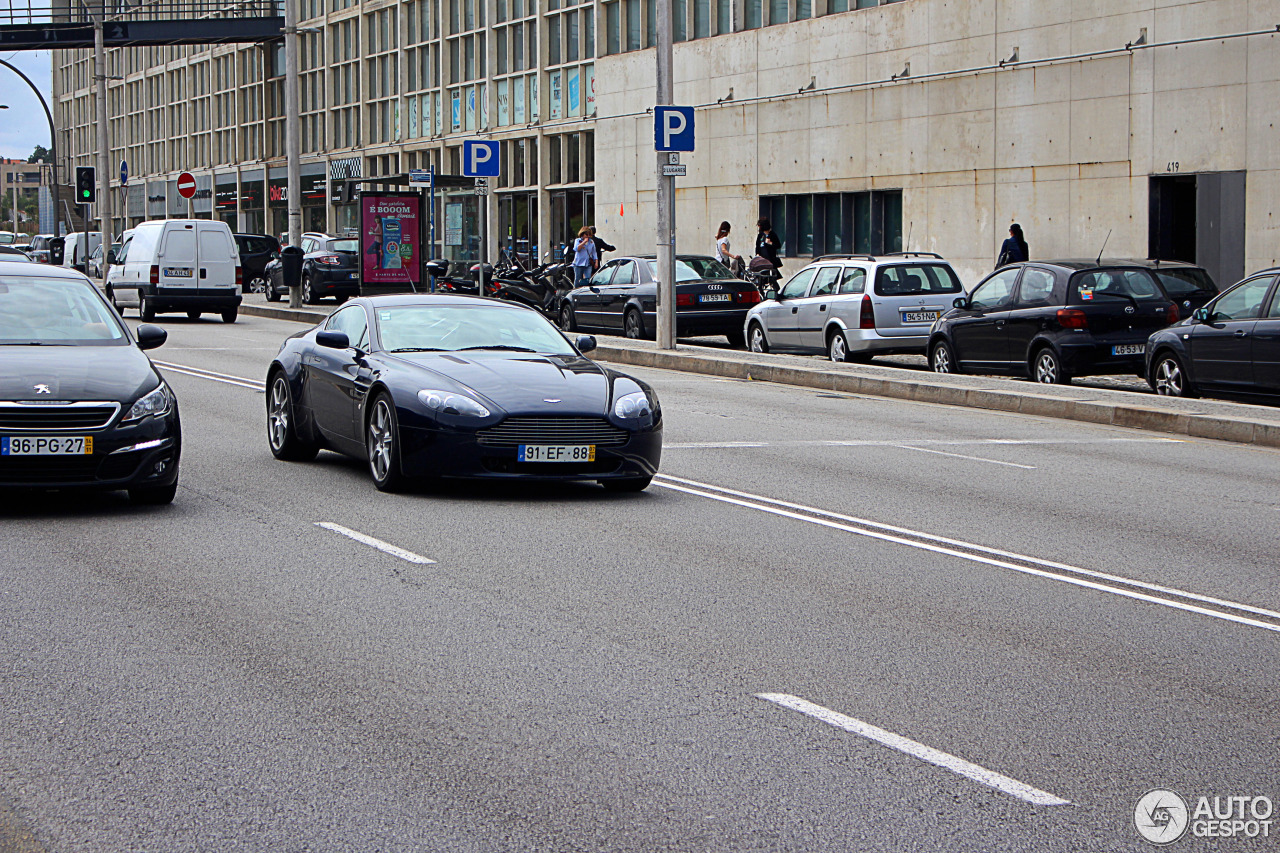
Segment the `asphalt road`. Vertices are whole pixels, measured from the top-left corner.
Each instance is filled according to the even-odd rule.
[[[375,492],[361,463],[326,453],[305,464],[277,463],[266,448],[262,383],[270,356],[299,325],[248,317],[233,325],[162,318],[171,340],[154,354],[180,398],[185,442],[179,498],[168,509],[134,509],[122,495],[21,497],[0,503],[0,851],[401,851],[826,851],[1153,850],[1133,826],[1136,801],[1155,787],[1197,796],[1279,796],[1280,704],[1276,697],[1280,619],[1275,532],[1280,522],[1280,452],[1090,425],[637,369],[661,393],[667,422],[663,474],[644,495],[611,495],[592,485],[526,488],[457,486],[393,497]],[[1177,850],[1269,850],[1275,840],[1186,838]]]

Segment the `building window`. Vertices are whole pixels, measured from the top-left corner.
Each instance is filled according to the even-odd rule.
[[[790,257],[853,253],[881,255],[902,250],[902,215],[903,197],[901,189],[854,193],[818,194],[796,194],[760,197],[760,216],[768,218],[783,241],[783,254]]]

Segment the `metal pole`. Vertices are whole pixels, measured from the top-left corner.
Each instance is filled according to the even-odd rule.
[[[300,158],[299,89],[297,7],[298,0],[284,0],[285,22],[285,129],[287,164],[287,208],[289,245],[299,248],[302,232]],[[290,308],[302,307],[300,280],[290,287]]]
[[[676,348],[675,298],[674,193],[674,178],[662,174],[662,166],[670,160],[666,153],[657,152],[656,159],[657,201],[657,260],[658,270],[657,307],[657,342],[660,349],[672,350]],[[657,87],[655,104],[660,105],[672,105],[674,96],[672,46],[672,0],[656,0],[657,48]]]
[[[436,171],[433,163],[429,167],[429,213],[428,217],[429,229],[429,255],[428,260],[434,259],[436,242],[436,208],[435,179]],[[435,276],[430,276],[429,292],[434,293],[436,289]]]
[[[97,143],[98,209],[100,220],[100,238],[103,263],[103,281],[105,282],[108,270],[107,251],[111,244],[113,211],[110,191],[108,121],[106,88],[107,84],[104,41],[103,19],[99,8],[99,14],[94,16],[96,106],[97,116]],[[86,240],[85,249],[86,273],[89,248]]]
[[[487,257],[487,218],[488,211],[487,196],[477,196],[479,211],[480,240],[479,249],[479,296],[489,296],[486,287],[486,276],[485,265]]]
[[[51,177],[52,181],[51,192],[53,207],[53,231],[55,236],[62,236],[58,227],[60,215],[60,202],[58,188],[57,165],[58,161],[56,131],[52,114],[43,95],[31,80],[17,67],[0,58],[0,64],[14,72],[31,88],[39,100],[46,115],[50,133]]]

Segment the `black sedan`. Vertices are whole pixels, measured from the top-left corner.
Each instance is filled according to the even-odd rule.
[[[409,481],[456,477],[491,479],[594,480],[612,491],[639,491],[647,487],[659,466],[662,437],[661,409],[656,395],[646,383],[600,366],[582,355],[596,346],[588,335],[571,342],[533,309],[478,297],[401,294],[354,299],[316,327],[288,338],[269,368],[267,379],[267,428],[270,450],[279,459],[308,460],[324,448],[367,461],[374,484],[382,491],[397,490]]]
[[[1148,342],[1147,377],[1153,389],[1161,395],[1185,397],[1203,395],[1247,398],[1256,396],[1277,399],[1280,395],[1280,270],[1270,269],[1243,280],[1182,322],[1153,334]]]
[[[300,239],[300,247],[304,254],[302,262],[301,280],[302,300],[307,304],[317,304],[322,297],[333,296],[340,304],[350,297],[359,294],[359,241],[354,238],[337,238],[321,234],[307,233]],[[289,293],[284,281],[282,265],[277,252],[275,257],[264,267],[268,282],[266,293],[267,301],[278,301]]]
[[[1003,373],[1026,376],[1042,383],[1069,383],[1074,375],[1127,374],[1143,376],[1147,337],[1180,318],[1178,311],[1146,264],[1121,261],[1064,260],[1020,263],[1001,268],[977,285],[970,296],[955,299],[955,307],[936,322],[930,334],[929,363],[935,372]]]
[[[563,299],[560,310],[560,328],[568,333],[580,328],[623,334],[630,338],[653,338],[656,332],[656,260],[651,256],[613,258],[593,275],[588,284],[570,291]],[[762,300],[757,286],[735,277],[728,269],[713,258],[701,256],[678,256],[676,260],[676,332],[677,336],[724,335],[734,347],[745,345],[745,318],[750,308]]]
[[[172,502],[177,488],[181,439],[177,399],[142,351],[162,345],[167,332],[151,324],[139,326],[136,338],[84,274],[69,270],[22,262],[0,261],[0,487],[125,489],[135,503],[160,504]]]

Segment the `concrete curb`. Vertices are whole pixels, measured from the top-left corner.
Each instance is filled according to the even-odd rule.
[[[927,373],[908,377],[893,376],[894,369],[876,368],[873,374],[859,371],[856,366],[833,365],[823,368],[781,362],[788,356],[768,356],[768,362],[737,351],[724,356],[709,348],[705,353],[684,345],[674,351],[659,350],[646,342],[624,347],[605,342],[591,355],[599,360],[619,364],[680,371],[742,380],[761,381],[838,392],[1014,413],[1270,447],[1280,448],[1280,410],[1274,418],[1254,414],[1252,406],[1239,406],[1241,414],[1185,411],[1163,405],[1166,398],[1144,398],[1142,403],[1103,399],[1073,399],[1068,388],[1053,394],[966,386],[922,378],[935,376]],[[240,314],[312,324],[323,321],[330,312],[241,304]],[[1223,408],[1236,404],[1212,403]],[[1115,391],[1108,394],[1123,395],[1131,392]]]

